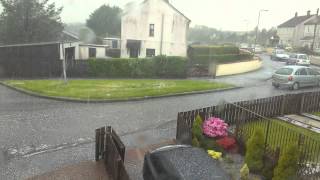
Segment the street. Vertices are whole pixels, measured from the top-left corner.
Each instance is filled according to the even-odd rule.
[[[140,101],[111,103],[91,104],[63,102],[38,98],[25,95],[9,89],[0,85],[0,143],[1,147],[0,156],[0,179],[20,179],[29,177],[71,164],[83,161],[94,159],[94,129],[110,124],[122,137],[127,147],[133,147],[144,146],[150,144],[155,144],[161,141],[175,138],[175,121],[178,112],[183,111],[210,106],[225,102],[232,102],[292,93],[292,91],[285,89],[276,89],[271,86],[270,78],[273,72],[279,67],[284,66],[283,62],[270,61],[269,56],[261,55],[263,62],[263,68],[254,72],[234,76],[222,77],[214,81],[231,83],[244,88],[234,90],[203,94],[163,98]],[[316,91],[320,90],[320,88],[306,88],[294,92]]]

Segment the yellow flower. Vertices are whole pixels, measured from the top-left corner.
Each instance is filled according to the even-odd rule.
[[[209,156],[210,156],[214,159],[220,159],[222,157],[222,153],[221,152],[217,152],[213,150],[209,150],[207,151]]]

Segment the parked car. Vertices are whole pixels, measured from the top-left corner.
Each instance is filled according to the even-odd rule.
[[[230,180],[231,178],[220,166],[218,161],[213,159],[202,149],[184,145],[174,145],[160,148],[152,152],[146,154],[145,156],[143,168],[143,176],[144,180]]]
[[[273,74],[272,79],[272,85],[277,88],[282,87],[286,87],[295,90],[299,89],[300,87],[315,86],[320,86],[320,73],[317,71],[311,68],[303,66],[286,66],[284,67],[279,69]]]
[[[287,60],[287,64],[302,65],[309,66],[311,63],[311,61],[309,57],[307,56],[309,55],[303,54],[292,54],[291,56],[290,54],[290,58]]]
[[[253,47],[253,51],[257,54],[264,52],[263,51],[262,47],[258,45],[255,46],[257,47]]]
[[[273,50],[273,51],[271,55],[271,59],[273,60],[286,61],[289,59],[289,55],[284,51],[286,50],[280,49],[277,49]]]

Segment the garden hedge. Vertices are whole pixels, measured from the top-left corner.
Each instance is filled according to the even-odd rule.
[[[208,66],[210,63],[215,62],[218,64],[220,64],[236,62],[244,60],[252,59],[252,55],[253,54],[240,52],[239,48],[235,46],[190,46],[188,50],[188,55],[191,60],[191,64],[196,65],[201,65]]]
[[[159,56],[151,58],[132,59],[124,58],[119,58],[107,60],[103,59],[89,59],[89,75],[95,77],[100,77],[123,78],[185,78],[187,75],[187,59],[182,57],[168,56]]]

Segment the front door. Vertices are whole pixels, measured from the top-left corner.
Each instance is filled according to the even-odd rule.
[[[132,48],[130,49],[129,50],[129,54],[130,58],[138,58],[139,53],[138,49]]]

